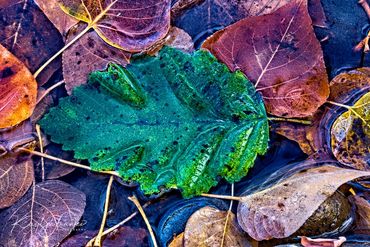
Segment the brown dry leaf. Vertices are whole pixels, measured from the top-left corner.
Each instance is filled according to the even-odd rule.
[[[11,207],[0,214],[0,220],[2,224],[0,231],[0,245],[9,247],[28,246],[54,246],[63,240],[71,231],[78,222],[82,215],[86,204],[86,198],[83,193],[69,185],[61,181],[55,180],[51,180],[34,185],[26,195]]]
[[[12,205],[22,197],[27,191],[31,185],[33,181],[34,174],[33,169],[33,163],[31,157],[14,154],[7,154],[0,158],[0,208],[8,207]]]
[[[357,195],[350,197],[351,201],[356,205],[356,220],[355,220],[353,232],[357,234],[361,234],[370,235],[370,202],[365,199]]]
[[[50,57],[63,47],[63,40],[57,29],[53,25],[37,6],[34,1],[28,0],[9,0],[0,2],[0,43],[24,63],[30,70],[33,73]],[[38,83],[41,85],[47,82],[48,80],[61,65],[61,60],[55,60],[38,78]]]
[[[228,212],[226,211],[221,211],[212,207],[207,206],[198,210],[188,219],[184,233],[184,246],[189,247],[196,247],[200,246],[207,247],[207,246],[212,247],[221,246],[221,244],[224,232],[224,229]],[[247,239],[247,235],[240,228],[237,222],[234,214],[230,212],[224,243],[224,247],[238,247],[236,246],[244,247],[251,246]]]
[[[170,243],[168,246],[169,247],[183,247],[184,245],[184,232],[181,233],[175,237],[174,238]]]
[[[123,65],[126,65],[130,57],[130,53],[128,53],[108,45],[102,40],[96,32],[89,32],[82,36],[79,40],[63,53],[63,74],[66,88],[69,94],[71,93],[73,88],[87,82],[88,76],[92,71],[100,70],[104,70],[109,63],[115,63]],[[84,25],[80,25],[74,29],[72,29],[67,39],[67,43],[71,40],[84,29]]]
[[[60,7],[58,0],[34,0],[35,2],[43,12],[53,24],[59,31],[63,37],[66,37],[66,35],[69,29],[78,23],[78,21],[70,16],[65,14]]]
[[[238,207],[238,221],[241,227],[253,238],[257,240],[266,240],[274,238],[283,238],[288,237],[295,233],[317,209],[320,205],[338,189],[343,184],[357,178],[370,176],[370,172],[347,169],[337,167],[329,165],[322,165],[324,166],[302,170],[276,185],[269,188],[247,196],[242,197]]]
[[[305,247],[338,247],[342,245],[346,240],[346,238],[344,237],[339,237],[339,239],[323,239],[325,238],[313,239],[308,237],[302,236],[301,239],[301,244]]]
[[[273,123],[272,127],[274,131],[298,143],[303,151],[310,156],[326,146],[325,134],[324,136],[322,131],[330,132],[328,125],[328,120],[332,114],[331,112],[324,108],[320,108],[311,118],[312,124],[308,126],[306,125],[302,125],[286,122]],[[330,83],[330,93],[329,100],[339,103],[345,103],[351,99],[356,94],[364,92],[370,88],[370,68],[364,67],[344,73],[342,73],[335,77]]]
[[[30,117],[36,105],[37,89],[37,83],[33,76],[23,63],[20,61],[4,47],[0,44],[0,129],[14,126],[19,123]]]
[[[244,19],[216,33],[205,41],[202,47],[208,49],[219,59],[228,65],[231,70],[241,70],[255,83],[257,91],[261,92],[268,112],[274,115],[288,117],[304,117],[311,116],[326,100],[329,94],[328,80],[320,44],[313,31],[311,19],[308,14],[306,0],[296,0],[286,5],[271,14]]]
[[[0,157],[5,154],[14,152],[16,148],[21,147],[26,147],[31,144],[32,144],[35,139],[35,134],[33,131],[30,121],[25,121],[20,124],[12,128],[4,129],[0,130]]]

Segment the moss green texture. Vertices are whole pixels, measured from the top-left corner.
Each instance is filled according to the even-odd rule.
[[[189,55],[173,48],[164,47],[157,57],[136,57],[126,69],[112,63],[107,70],[93,72],[90,76],[88,84],[75,88],[71,96],[61,99],[59,105],[53,108],[40,122],[45,133],[51,136],[52,141],[63,145],[63,150],[73,150],[77,159],[87,159],[94,170],[116,170],[125,180],[139,182],[142,190],[147,194],[157,193],[162,189],[179,188],[186,198],[206,192],[222,177],[231,182],[235,182],[244,177],[253,165],[257,155],[263,155],[267,150],[269,128],[266,113],[261,96],[244,74],[238,71],[232,73],[225,65],[219,62],[209,52],[200,50]]]

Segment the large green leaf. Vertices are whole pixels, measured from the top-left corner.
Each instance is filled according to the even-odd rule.
[[[125,179],[139,182],[143,191],[148,194],[159,192],[161,188],[180,188],[186,197],[206,192],[217,183],[218,176],[224,177],[228,182],[239,181],[253,164],[257,154],[264,154],[267,148],[268,136],[268,122],[261,96],[255,90],[253,86],[241,72],[231,73],[226,66],[220,63],[208,52],[200,50],[191,55],[166,46],[157,57],[136,58],[126,69],[112,63],[106,72],[95,72],[90,75],[89,84],[76,88],[70,97],[65,98],[42,119],[41,125],[46,133],[51,135],[52,141],[63,144],[64,150],[74,150],[76,159],[88,159],[93,170],[116,170]]]

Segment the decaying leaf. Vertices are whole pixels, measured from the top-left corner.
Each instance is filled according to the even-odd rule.
[[[0,130],[0,156],[5,155],[5,154],[15,152],[17,147],[26,147],[31,144],[35,139],[35,134],[33,131],[32,126],[29,121],[25,121],[20,124],[12,128],[4,129]]]
[[[322,238],[314,239],[308,237],[302,236],[301,239],[301,244],[305,247],[338,247],[342,245],[346,240],[346,238],[344,237],[339,237],[339,239],[326,239]]]
[[[124,226],[117,229],[117,230],[107,235],[103,242],[103,247],[116,247],[120,246],[135,247],[149,247],[148,239],[148,235],[146,230],[141,228],[133,228],[128,226]],[[86,246],[90,239],[92,239],[98,233],[95,231],[87,231],[82,233],[81,233],[68,238],[61,243],[60,247],[69,247]]]
[[[184,236],[184,246],[191,247],[195,247],[199,246],[208,247],[206,246],[212,247],[221,246],[228,211],[221,211],[217,209],[207,206],[196,211],[189,219],[186,225]],[[223,246],[228,247],[246,247],[251,246],[247,239],[246,233],[242,231],[237,222],[234,214],[230,212],[228,223],[226,227],[226,232]]]
[[[57,29],[53,25],[35,4],[34,1],[28,0],[9,0],[5,1],[0,1],[0,43],[5,47],[28,67],[33,74],[46,60],[63,47],[63,40]],[[61,65],[60,60],[55,60],[38,78],[38,83],[41,85],[47,82],[48,80]]]
[[[321,107],[313,116],[311,119],[312,125],[303,125],[286,122],[276,122],[271,125],[274,131],[288,138],[297,142],[306,154],[311,155],[324,148],[329,145],[325,142],[327,141],[325,137],[328,133],[330,136],[330,118],[336,114],[335,110],[330,111],[325,107]],[[346,104],[354,96],[363,92],[366,92],[370,87],[370,68],[364,67],[344,73],[342,73],[335,77],[330,83],[330,93],[329,100],[339,103]]]
[[[331,149],[335,157],[342,163],[351,166],[355,166],[360,169],[366,170],[370,169],[370,91],[364,95],[350,108],[336,119],[331,128]]]
[[[112,46],[118,48],[131,52],[138,52],[146,49],[165,37],[170,27],[170,0],[164,0],[160,1],[154,0],[141,1],[123,0],[98,0],[94,1],[82,0],[59,0],[62,10],[78,20],[85,22],[96,31],[99,36],[106,42]]]
[[[23,63],[20,61],[4,47],[0,44],[0,129],[14,126],[31,116],[36,104],[37,90],[37,83],[33,76]]]
[[[69,94],[71,93],[73,88],[86,83],[90,73],[96,70],[102,70],[106,69],[109,63],[115,63],[123,65],[126,65],[131,55],[128,53],[108,45],[100,38],[96,32],[89,32],[82,36],[79,40],[63,53],[63,74],[66,88]],[[86,27],[80,25],[70,31],[67,42],[71,41],[77,35]]]
[[[238,207],[238,221],[241,227],[253,238],[257,240],[266,240],[274,238],[284,238],[290,236],[297,231],[325,200],[330,196],[343,184],[357,178],[370,176],[370,172],[356,170],[346,169],[328,165],[323,166],[300,171],[292,176],[276,185],[253,194],[242,197]]]
[[[12,205],[22,197],[27,191],[31,185],[33,181],[34,174],[33,169],[33,164],[32,160],[29,156],[25,156],[14,154],[7,154],[7,155],[0,157],[0,208],[8,207]]]
[[[178,27],[183,29],[190,34],[196,43],[198,44],[204,40],[208,36],[216,31],[247,17],[258,16],[272,13],[281,7],[295,0],[246,0],[242,1],[236,0],[225,0],[221,1],[217,0],[176,0],[172,8],[172,12],[174,17],[174,24]],[[321,5],[320,0],[309,0],[308,3],[309,7],[309,11],[315,25],[322,27],[327,25],[325,23],[326,19],[325,14]]]
[[[71,231],[78,222],[83,213],[85,205],[85,195],[80,191],[61,181],[51,180],[34,185],[27,193],[27,194],[10,208],[0,213],[0,220],[2,224],[0,231],[0,245],[9,247],[24,246],[54,246],[63,240]]]
[[[351,196],[351,201],[355,204],[356,208],[356,220],[354,226],[353,232],[357,234],[359,234],[370,235],[370,220],[369,222],[370,216],[370,202],[367,200],[361,197],[362,196],[354,195],[356,196]]]
[[[231,182],[240,180],[249,170],[258,154],[264,154],[267,148],[268,136],[268,123],[261,96],[255,92],[254,87],[241,72],[231,73],[225,65],[220,63],[209,52],[201,50],[192,54],[188,54],[170,47],[161,49],[158,57],[143,57],[135,60],[125,68],[112,64],[105,72],[94,72],[90,77],[90,83],[76,88],[70,97],[62,99],[58,107],[51,109],[40,123],[46,133],[51,136],[52,141],[63,144],[64,150],[74,150],[76,159],[88,159],[93,170],[116,170],[125,179],[139,182],[146,194],[159,192],[161,187],[170,188],[180,188],[184,196],[191,196],[207,191],[217,183],[217,177],[221,176]]]
[[[322,51],[319,43],[314,34],[306,4],[304,0],[300,0],[288,4],[271,14],[257,17],[246,18],[216,33],[205,41],[203,47],[209,50],[219,59],[228,65],[231,70],[242,70],[255,84],[257,91],[261,92],[268,112],[274,115],[288,117],[304,117],[312,115],[326,100],[329,94],[329,86]]]
[[[53,24],[59,31],[63,37],[66,37],[67,33],[70,29],[72,27],[77,24],[77,20],[70,16],[65,14],[60,7],[58,0],[34,0],[35,2],[43,12]]]

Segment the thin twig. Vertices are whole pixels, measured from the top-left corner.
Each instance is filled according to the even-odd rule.
[[[36,124],[36,130],[38,137],[39,141],[40,151],[42,153],[44,153],[43,144],[41,133],[40,125]],[[44,157],[41,157],[41,161],[42,177],[42,181],[45,181],[45,172]]]
[[[102,233],[102,237],[114,231],[132,219],[140,212],[136,211],[122,221],[110,228],[106,230]],[[141,207],[144,208],[145,208],[151,204],[151,202],[148,202]],[[93,241],[95,240],[97,236],[94,237],[94,238],[89,241]]]
[[[21,147],[16,150],[27,152],[37,156],[43,157],[52,160],[57,161],[64,164],[80,168],[91,171],[103,174],[107,174],[115,176],[120,177],[118,173],[114,171],[94,171],[88,166],[73,162],[61,159],[53,156],[36,151]]]
[[[222,195],[212,194],[208,194],[205,193],[201,194],[201,196],[213,198],[223,199],[228,200],[232,200],[241,201],[242,199],[242,197],[230,196]]]
[[[225,238],[227,230],[228,222],[229,224],[229,219],[231,212],[233,204],[233,202],[235,201],[231,200],[229,208],[227,213],[224,227],[223,232],[221,243],[221,247],[223,247],[225,242]],[[232,183],[231,186],[231,196],[234,196],[234,183]]]
[[[46,97],[52,90],[61,85],[64,84],[64,80],[62,80],[45,90],[41,96],[37,99],[37,103],[36,104],[40,103],[44,97]]]
[[[136,206],[141,214],[146,224],[152,240],[153,244],[154,247],[158,247],[155,237],[154,233],[150,224],[143,209],[135,195],[131,197],[128,197],[128,199],[132,201]]]
[[[110,196],[112,184],[113,182],[114,176],[111,176],[108,183],[107,188],[105,201],[103,218],[101,224],[98,234],[93,240],[90,240],[86,246],[102,247],[102,238],[104,230],[104,226],[105,226],[108,213]]]
[[[268,117],[268,120],[273,121],[281,121],[297,123],[308,125],[310,125],[312,122],[308,120],[296,119],[292,118],[288,118],[272,117]]]

